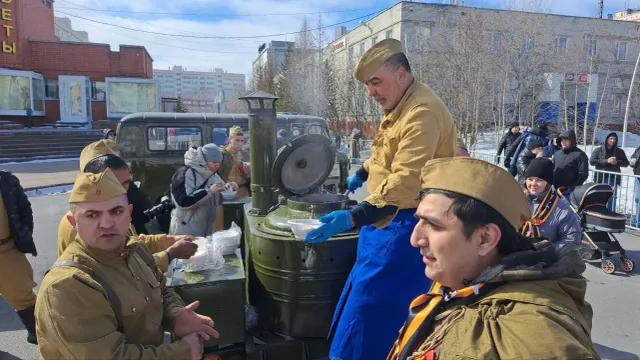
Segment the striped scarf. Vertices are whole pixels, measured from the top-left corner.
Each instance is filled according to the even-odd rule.
[[[540,226],[547,221],[555,208],[560,198],[553,189],[550,187],[531,219],[526,222],[520,230],[520,233],[531,238],[538,238],[541,236],[540,231]]]
[[[443,286],[435,281],[427,294],[421,295],[411,302],[408,318],[401,330],[399,336],[389,354],[386,360],[400,360],[411,359],[430,360],[435,358],[435,347],[449,325],[454,320],[453,315],[443,320],[438,327],[437,331],[433,332],[436,316],[445,310],[458,306],[470,305],[481,297],[487,294],[492,290],[501,285],[500,283],[480,283],[455,291]],[[431,335],[432,340],[425,346],[424,341]],[[413,356],[414,352],[420,349],[419,357]],[[441,333],[440,335],[434,333]]]

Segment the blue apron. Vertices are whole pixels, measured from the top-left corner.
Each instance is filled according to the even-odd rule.
[[[380,360],[385,359],[393,345],[406,318],[409,305],[414,298],[429,290],[431,281],[424,274],[425,267],[418,249],[411,246],[410,237],[418,220],[414,217],[415,209],[401,210],[387,227],[378,230],[373,224],[361,228],[358,245],[356,262],[345,285],[335,312],[329,336],[333,335],[330,351],[330,359],[353,360]]]

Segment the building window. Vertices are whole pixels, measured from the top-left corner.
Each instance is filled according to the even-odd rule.
[[[499,32],[490,32],[489,35],[489,43],[492,49],[495,50],[499,50],[502,48],[502,44],[503,34]]]
[[[49,8],[53,8],[52,7],[53,0],[43,0],[43,4]]]
[[[153,127],[148,129],[148,144],[149,150],[156,151],[183,151],[188,149],[193,146],[197,147],[202,146],[202,136],[200,128],[167,128]]]
[[[98,82],[92,81],[92,101],[105,101],[106,99],[106,87],[105,82]]]
[[[377,36],[375,37],[373,37],[371,41],[372,46],[374,46],[377,42],[377,38],[378,40]]]
[[[27,71],[17,71],[0,69],[0,100],[0,115],[26,116],[26,109],[31,108],[35,116],[43,116],[45,108],[44,97],[45,93],[44,82],[42,75]]]
[[[618,61],[626,61],[627,55],[627,42],[625,41],[621,41],[623,42],[619,42],[616,44],[616,48],[615,59]]]
[[[45,98],[50,99],[59,99],[59,87],[58,80],[45,79]]]
[[[525,53],[531,53],[535,47],[535,36],[533,35],[529,35],[524,37],[522,45],[522,52]]]
[[[615,94],[614,96],[613,113],[616,114],[620,114],[623,112],[623,108],[625,100],[625,96],[620,94]]]
[[[618,89],[622,89],[623,87],[623,82],[622,78],[614,78],[614,87]]]
[[[592,38],[588,38],[590,39],[587,39],[587,56],[595,56],[597,52],[597,40]]]
[[[393,37],[393,30],[390,30],[386,31],[386,39],[389,39]]]
[[[566,52],[567,44],[567,40],[569,40],[565,37],[560,37],[556,38],[556,54],[559,55],[564,55]]]
[[[154,112],[158,111],[160,105],[158,87],[154,80],[142,79],[120,78],[106,78],[106,87],[107,93],[106,97],[107,105],[107,117],[122,117],[132,113],[141,112]]]
[[[359,44],[359,56],[363,55],[365,51],[365,43],[363,42]]]

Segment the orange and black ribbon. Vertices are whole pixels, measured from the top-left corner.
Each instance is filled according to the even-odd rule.
[[[436,281],[427,294],[421,295],[412,301],[409,310],[409,314],[404,326],[400,331],[400,334],[389,354],[386,360],[405,360],[416,351],[431,332],[434,324],[434,320],[437,314],[441,313],[443,309],[464,305],[470,305],[480,297],[486,294],[501,284],[499,283],[487,284],[483,283],[472,285],[456,291],[445,287]],[[436,356],[433,352],[427,352],[425,359]]]
[[[541,236],[540,231],[540,225],[547,221],[555,208],[559,200],[559,197],[551,187],[545,195],[533,217],[524,224],[520,231],[525,236],[533,238],[538,238]]]

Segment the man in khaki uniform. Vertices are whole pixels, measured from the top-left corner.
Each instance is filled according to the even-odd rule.
[[[250,175],[250,169],[248,165],[243,162],[243,156],[242,151],[245,141],[244,134],[242,128],[238,126],[233,126],[229,132],[228,145],[221,147],[223,154],[223,163],[220,169],[219,174],[225,183],[238,183],[237,198],[249,196],[249,190],[247,186]],[[228,153],[229,157],[226,156]]]
[[[84,148],[80,157],[80,171],[86,171],[94,173],[103,172],[108,166],[118,179],[123,187],[127,190],[131,181],[128,164],[118,156],[118,148],[116,143],[107,139],[92,143]],[[198,245],[192,243],[194,237],[187,235],[167,235],[163,234],[155,235],[137,234],[133,226],[131,225],[129,235],[139,237],[153,253],[157,264],[163,272],[167,271],[171,259],[178,258],[184,259],[194,255]],[[70,221],[72,215],[69,211],[60,221],[58,232],[58,256],[61,256],[64,251],[76,238],[77,233]],[[105,160],[105,156],[110,157]]]
[[[242,152],[245,141],[243,130],[240,126],[232,126],[229,132],[228,144],[220,148],[223,155],[223,160],[217,173],[225,183],[236,183],[238,187],[236,197],[237,198],[250,196],[249,189],[250,167],[243,162],[243,156]],[[218,206],[218,214],[216,219],[214,231],[219,231],[224,230],[224,213],[222,204]]]
[[[410,303],[406,322],[388,356],[387,360],[426,359],[599,359],[591,339],[593,309],[585,300],[587,281],[582,275],[586,268],[574,243],[557,250],[547,239],[528,239],[517,232],[531,216],[526,196],[510,173],[494,165],[477,159],[458,157],[430,161],[422,171],[422,200],[415,214],[420,220],[412,233],[411,244],[422,252],[411,256],[422,258],[425,265],[421,272],[434,281],[432,287]]]
[[[78,237],[65,251],[44,278],[36,302],[36,321],[41,359],[201,359],[203,350],[203,340],[218,336],[210,318],[196,314],[197,302],[186,306],[172,288],[166,285],[166,278],[156,267],[150,252],[137,238],[127,236],[131,219],[132,206],[128,204],[126,192],[111,170],[99,174],[79,173],[70,196],[72,220],[78,231]],[[163,345],[165,329],[183,338],[173,344]]]
[[[333,212],[319,219],[326,224],[309,233],[306,240],[313,243],[322,241],[351,228],[361,228],[356,262],[350,274],[335,312],[331,334],[333,338],[329,357],[345,360],[383,359],[395,338],[408,302],[429,287],[430,281],[416,274],[424,266],[409,241],[411,232],[417,221],[413,215],[419,203],[415,196],[420,189],[420,171],[431,158],[454,157],[456,134],[454,123],[445,105],[431,89],[413,78],[408,60],[402,52],[402,43],[393,39],[385,39],[372,47],[361,58],[355,68],[355,77],[367,87],[369,93],[382,107],[385,115],[372,145],[372,155],[356,173],[347,179],[347,188],[353,192],[367,181],[369,196],[354,209]]]
[[[33,278],[33,270],[26,256],[27,252],[36,257],[37,253],[33,238],[33,218],[31,206],[16,176],[8,172],[0,171],[0,293],[15,310],[27,330],[27,341],[32,344],[37,344],[35,329],[34,309],[36,297],[32,289],[37,285]]]

